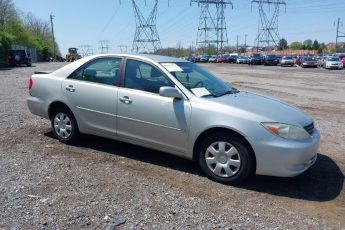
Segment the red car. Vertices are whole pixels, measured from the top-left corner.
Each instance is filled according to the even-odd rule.
[[[342,60],[342,63],[345,69],[345,56]]]
[[[224,63],[225,61],[225,57],[223,56],[218,56],[217,60],[216,58],[216,63]]]

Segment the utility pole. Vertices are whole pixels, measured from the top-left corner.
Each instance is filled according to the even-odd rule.
[[[55,16],[51,13],[50,15],[51,27],[52,31],[53,45],[53,52],[54,62],[56,59],[56,53],[55,40],[54,31],[53,20]]]
[[[245,34],[245,53],[247,50],[247,40],[248,34]]]
[[[236,49],[237,53],[239,49],[238,48],[238,40],[239,36],[237,34],[237,38]]]
[[[345,37],[345,33],[339,31],[339,29],[341,22],[340,18],[338,18],[337,25],[336,41],[336,46],[335,44],[336,51],[337,53],[338,45],[338,39],[342,37]],[[339,35],[342,34],[344,35]]]

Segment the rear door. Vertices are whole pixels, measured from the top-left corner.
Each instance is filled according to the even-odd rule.
[[[73,111],[78,118],[78,124],[80,129],[86,129],[89,133],[90,131],[112,135],[116,135],[116,118],[117,108],[116,108],[118,89],[119,70],[122,59],[113,57],[108,58],[99,58],[92,61],[79,69],[62,82],[62,90],[64,94],[71,106]]]

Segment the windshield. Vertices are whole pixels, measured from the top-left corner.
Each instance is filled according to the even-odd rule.
[[[227,94],[233,93],[232,87],[220,79],[199,66],[195,64],[188,62],[177,62],[175,63],[161,63],[163,67],[167,69],[183,86],[189,90],[194,94],[199,97],[206,96],[221,96]]]
[[[284,56],[283,59],[288,60],[292,60],[292,57],[290,56]]]
[[[327,61],[340,61],[340,59],[336,57],[332,57],[327,59],[329,60]]]

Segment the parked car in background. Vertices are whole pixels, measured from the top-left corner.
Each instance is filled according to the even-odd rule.
[[[244,56],[238,56],[237,60],[236,61],[237,64],[248,64],[248,58]]]
[[[219,55],[216,60],[216,63],[224,63],[225,61],[225,56],[223,55]]]
[[[328,57],[325,62],[324,64],[324,68],[329,69],[341,69],[343,68],[343,64],[341,60],[336,56],[331,56],[333,57]]]
[[[251,55],[248,59],[248,65],[261,65],[262,63],[262,58],[261,54],[255,54],[255,53]]]
[[[72,143],[77,141],[81,134],[89,134],[131,143],[165,152],[198,162],[202,170],[209,178],[224,183],[240,183],[252,174],[288,177],[298,176],[316,163],[320,136],[318,131],[314,126],[313,119],[298,109],[274,99],[247,92],[240,92],[224,81],[193,63],[180,59],[153,55],[103,54],[86,57],[51,73],[34,74],[29,81],[29,94],[27,100],[28,107],[31,113],[50,120],[53,134],[61,143]]]
[[[343,68],[345,67],[345,56],[342,60]]]
[[[211,63],[216,63],[218,56],[214,55],[211,55],[209,58],[208,62]]]
[[[307,67],[311,67],[316,68],[318,67],[318,63],[316,59],[315,58],[310,56],[307,56],[302,58],[300,66],[303,68]]]
[[[285,66],[289,66],[293,67],[294,65],[295,64],[292,56],[283,56],[281,60],[281,63],[280,63],[282,67]]]
[[[228,63],[236,63],[236,61],[238,57],[238,55],[230,55],[226,57],[225,62]]]
[[[194,56],[190,56],[185,59],[187,60],[194,63],[195,61],[196,63],[196,58]]]
[[[268,54],[270,55],[265,55],[263,58],[263,64],[266,65],[270,65],[274,66],[278,65],[279,61],[278,57],[276,55]]]
[[[208,55],[203,55],[202,57],[201,55],[200,62],[206,63],[204,62],[209,62],[209,60],[210,56]]]
[[[31,67],[32,65],[31,59],[29,54],[25,51],[27,50],[9,50],[9,54],[8,59],[9,64],[14,67],[20,65],[26,65],[27,67]]]

